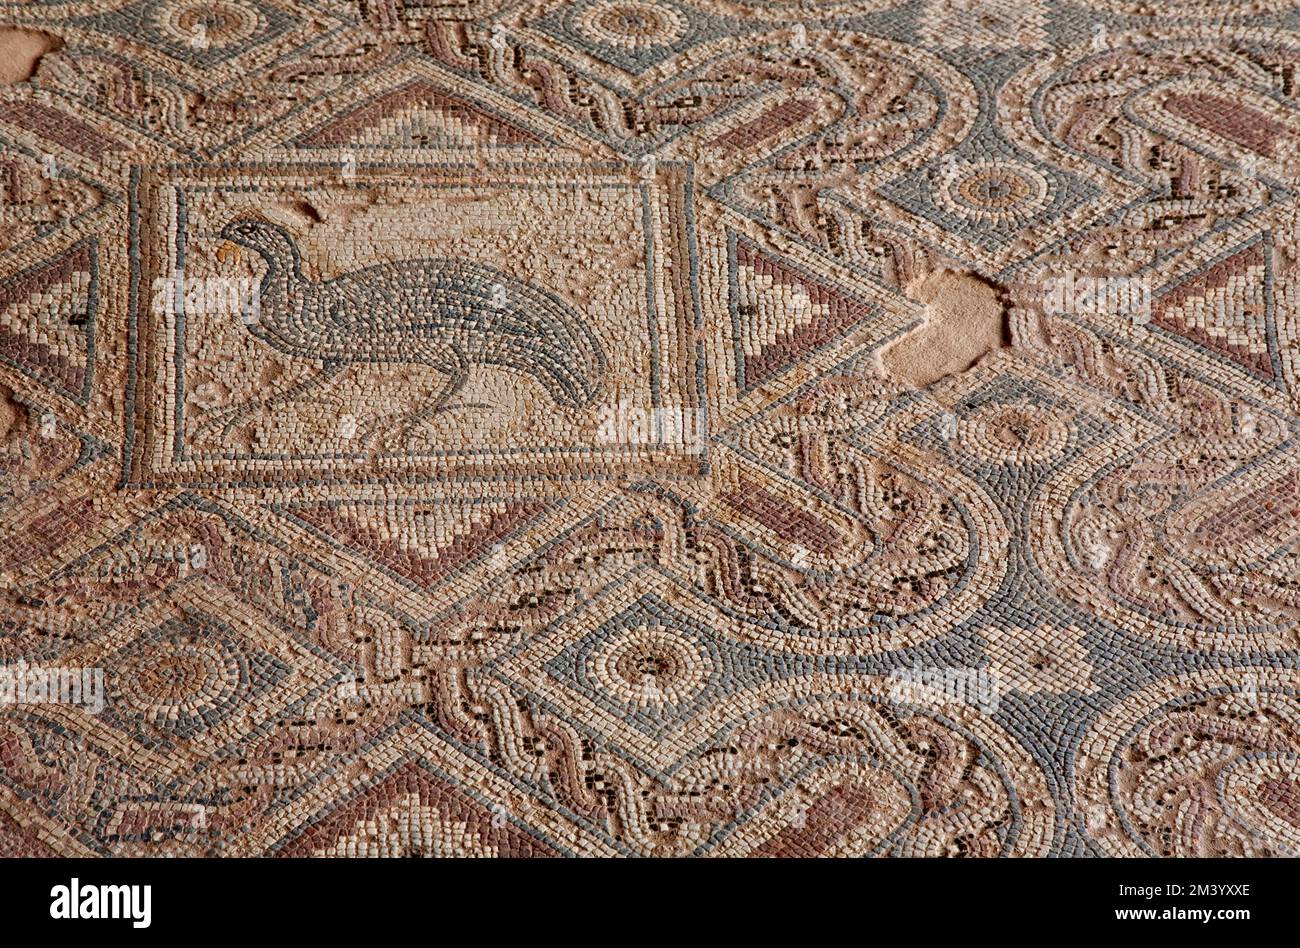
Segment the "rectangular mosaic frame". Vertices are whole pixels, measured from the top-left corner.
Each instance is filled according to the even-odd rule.
[[[687,166],[660,162],[649,175],[636,166],[610,164],[505,164],[485,170],[480,164],[389,167],[359,166],[353,179],[340,185],[338,164],[288,162],[200,166],[166,165],[133,169],[130,196],[131,293],[123,486],[142,488],[181,486],[212,488],[271,486],[284,481],[300,484],[400,482],[410,484],[510,479],[558,454],[564,459],[545,480],[598,480],[654,473],[655,477],[695,477],[708,471],[707,437],[693,443],[675,443],[663,438],[643,444],[589,442],[518,449],[509,445],[419,453],[399,451],[372,460],[336,455],[196,454],[184,445],[183,363],[185,323],[151,311],[149,287],[172,274],[167,251],[185,238],[183,213],[175,223],[176,233],[164,234],[160,215],[142,213],[142,208],[158,208],[168,189],[184,194],[242,186],[238,180],[277,181],[346,190],[366,187],[483,188],[622,189],[637,195],[640,231],[645,242],[646,306],[641,322],[649,328],[650,394],[646,412],[696,413],[703,419],[705,394],[699,284],[691,176]]]

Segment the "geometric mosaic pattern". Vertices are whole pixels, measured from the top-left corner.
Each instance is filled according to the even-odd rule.
[[[0,847],[4,855],[213,856],[1298,856],[1300,849],[1300,16],[1292,4],[900,0],[485,0],[304,3],[295,0],[92,0],[7,7],[0,25],[13,48],[49,50],[0,92]]]

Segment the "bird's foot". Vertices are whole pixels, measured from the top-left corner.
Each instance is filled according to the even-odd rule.
[[[473,409],[496,410],[497,406],[486,403],[455,403],[411,413],[398,413],[381,416],[365,425],[357,434],[358,441],[370,451],[397,450],[408,448],[412,440],[429,436],[429,423],[433,417],[448,412]]]

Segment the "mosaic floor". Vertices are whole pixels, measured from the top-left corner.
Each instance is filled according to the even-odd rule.
[[[0,5],[0,855],[953,856],[1300,855],[1300,246],[1300,7],[1275,0],[542,0],[49,0]]]

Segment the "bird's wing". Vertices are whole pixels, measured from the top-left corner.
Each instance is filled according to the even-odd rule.
[[[332,318],[393,331],[407,331],[419,334],[445,329],[469,328],[491,311],[494,283],[472,269],[454,261],[410,260],[372,266],[340,276],[319,285],[319,291],[328,295]]]
[[[346,275],[311,287],[311,293],[320,310],[334,324],[341,327],[365,326],[400,307],[400,287],[392,281],[358,279],[359,273]]]

